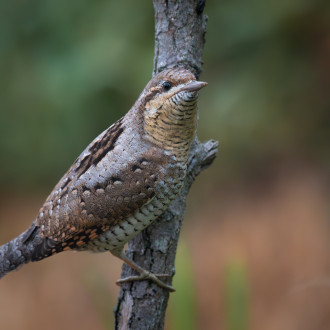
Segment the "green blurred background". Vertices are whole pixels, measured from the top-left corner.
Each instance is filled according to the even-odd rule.
[[[330,4],[329,0],[227,1],[208,0],[204,12],[209,16],[202,79],[210,84],[200,95],[200,117],[198,135],[201,140],[212,138],[220,140],[220,153],[212,167],[197,179],[188,201],[188,210],[177,261],[177,293],[172,295],[166,325],[167,329],[330,329],[330,277],[329,229],[330,107]],[[151,1],[22,0],[0,1],[0,238],[2,244],[27,228],[52,188],[84,148],[94,137],[127,112],[151,77],[153,60],[154,32],[154,13]],[[120,275],[120,263],[109,256],[68,253],[27,267],[0,282],[0,329],[71,329],[99,329],[112,328],[112,312],[118,290],[113,281]]]

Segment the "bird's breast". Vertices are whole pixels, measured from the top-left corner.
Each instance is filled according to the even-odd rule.
[[[103,233],[93,240],[89,241],[87,245],[82,248],[95,252],[102,252],[115,249],[122,246],[140,232],[152,223],[156,218],[160,216],[169,205],[177,196],[182,189],[184,176],[175,175],[175,177],[171,177],[166,181],[161,182],[154,197],[143,205],[131,215],[119,221],[108,230]],[[181,169],[181,174],[183,174]]]

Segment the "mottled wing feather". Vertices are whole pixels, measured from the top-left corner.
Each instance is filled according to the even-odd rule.
[[[91,166],[95,166],[102,160],[105,155],[113,149],[119,137],[124,131],[123,118],[121,118],[104,132],[101,137],[96,139],[92,143],[88,148],[89,153],[82,157],[77,159],[75,164],[72,166],[77,174],[77,178],[84,174]]]
[[[35,251],[34,260],[38,260],[57,252],[68,249],[82,248],[87,241],[94,239],[102,233],[110,229],[114,225],[133,214],[143,205],[152,199],[156,192],[156,188],[161,179],[160,174],[167,157],[161,157],[156,149],[151,148],[146,152],[137,156],[136,160],[127,164],[122,164],[122,169],[114,175],[111,171],[109,177],[100,179],[96,184],[88,185],[84,175],[92,166],[96,166],[103,158],[114,150],[119,137],[125,129],[122,121],[118,121],[90,145],[87,149],[89,153],[83,152],[72,167],[55,188],[46,201],[37,218],[36,224],[40,231],[40,236],[44,238],[43,242]],[[111,169],[111,160],[107,165]]]
[[[41,224],[41,236],[44,236],[44,241],[35,252],[35,260],[41,259],[54,253],[69,249],[82,249],[84,244],[89,241],[97,238],[100,234],[109,230],[116,224],[132,215],[155,196],[155,183],[158,179],[157,175],[149,172],[146,177],[147,166],[133,164],[125,171],[123,171],[121,177],[125,178],[125,181],[120,181],[118,176],[115,181],[110,181],[110,188],[98,186],[96,189],[87,189],[85,188],[81,196],[76,202],[82,205],[79,216],[67,214],[65,221],[58,221],[61,225],[57,227],[53,226],[49,228],[42,228],[42,221]],[[71,208],[76,210],[75,205]],[[144,159],[143,163],[147,163]]]

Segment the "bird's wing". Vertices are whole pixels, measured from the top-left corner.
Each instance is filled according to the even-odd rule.
[[[116,142],[124,129],[122,122],[118,121],[91,143],[56,186],[40,210],[36,223],[43,241],[35,255],[35,260],[39,260],[56,252],[70,248],[68,244],[73,241],[75,247],[83,248],[87,241],[95,238],[116,224],[132,215],[155,196],[157,186],[162,180],[163,169],[167,157],[160,153],[159,149],[149,148],[129,159],[126,164],[124,160],[120,167],[117,153],[112,165],[112,152],[115,156]],[[104,175],[99,176],[95,166],[107,155],[108,172]],[[111,170],[113,163],[118,167],[115,172]],[[90,179],[98,177],[96,181]]]

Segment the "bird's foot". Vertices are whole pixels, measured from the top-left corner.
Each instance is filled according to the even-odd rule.
[[[116,284],[120,286],[121,284],[134,281],[139,281],[148,279],[152,281],[158,285],[159,286],[169,291],[170,292],[175,292],[175,289],[171,286],[165,283],[161,280],[160,281],[159,277],[171,277],[171,275],[165,274],[154,274],[144,269],[135,263],[134,261],[127,257],[122,247],[111,251],[110,252],[114,255],[122,260],[132,268],[136,270],[136,271],[140,273],[140,275],[136,276],[130,276],[116,281]]]
[[[130,276],[116,281],[116,284],[120,286],[121,284],[134,281],[139,281],[148,279],[152,281],[158,285],[159,286],[169,291],[170,292],[175,292],[175,289],[171,286],[165,283],[161,280],[160,281],[159,277],[171,277],[170,275],[166,274],[154,274],[150,272],[144,270],[144,271],[139,274],[141,275],[135,276]]]

